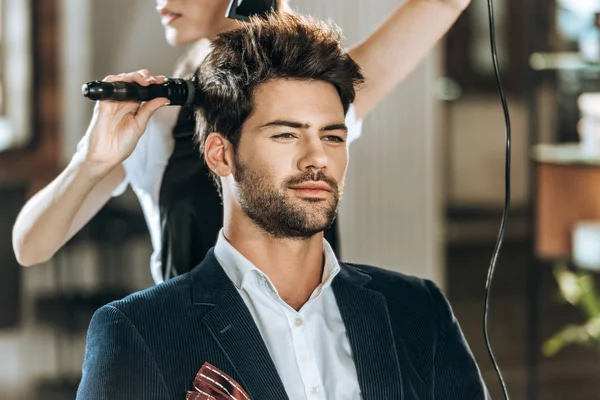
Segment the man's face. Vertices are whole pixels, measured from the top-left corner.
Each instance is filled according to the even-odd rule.
[[[253,112],[244,124],[239,145],[235,154],[235,170],[232,179],[225,180],[224,184],[231,184],[239,205],[244,212],[252,221],[266,232],[277,238],[308,238],[328,227],[335,218],[342,193],[348,158],[346,142],[347,133],[342,103],[334,86],[321,81],[291,80],[276,79],[266,82],[257,87],[254,93]]]

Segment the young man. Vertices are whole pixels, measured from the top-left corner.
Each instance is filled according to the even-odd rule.
[[[236,29],[219,35],[197,73],[205,98],[203,107],[198,113],[200,147],[222,196],[225,222],[215,247],[193,271],[99,309],[91,322],[78,399],[182,399],[209,398],[204,384],[222,392],[237,391],[227,399],[410,399],[485,400],[487,392],[477,366],[447,302],[440,290],[431,282],[368,266],[341,264],[322,234],[335,217],[341,196],[348,162],[346,113],[355,96],[355,86],[363,80],[357,64],[341,49],[339,31],[322,22],[283,14],[265,20],[256,19]]]

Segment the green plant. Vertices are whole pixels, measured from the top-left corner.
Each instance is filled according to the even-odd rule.
[[[600,349],[600,296],[595,287],[594,279],[592,274],[581,270],[576,272],[572,271],[567,268],[566,263],[561,263],[555,267],[554,273],[562,298],[567,302],[578,308],[584,315],[587,321],[581,325],[567,325],[544,342],[542,350],[545,356],[553,356],[565,347],[572,344],[578,344],[591,346]]]

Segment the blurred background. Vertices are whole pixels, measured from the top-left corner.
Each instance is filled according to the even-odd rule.
[[[152,1],[146,0],[0,0],[0,327],[0,399],[73,399],[81,372],[87,327],[93,311],[107,302],[153,285],[148,266],[151,245],[144,218],[132,190],[114,199],[46,265],[23,268],[17,265],[11,244],[11,228],[23,202],[57,175],[70,159],[90,120],[93,103],[81,97],[81,84],[108,75],[148,68],[155,74],[172,75],[172,67],[185,50],[168,47]],[[600,263],[600,99],[600,39],[599,0],[495,0],[497,41],[501,70],[512,118],[512,209],[492,293],[490,327],[492,345],[513,399],[600,399],[600,295],[595,289]],[[500,222],[504,198],[504,121],[493,74],[489,45],[487,2],[475,0],[439,46],[364,122],[362,139],[353,144],[344,200],[340,215],[343,260],[377,265],[435,280],[446,292],[494,398],[502,398],[499,385],[484,345],[482,321],[485,280]],[[397,6],[400,0],[294,0],[291,5],[300,12],[331,18],[343,28],[347,47],[365,37]]]

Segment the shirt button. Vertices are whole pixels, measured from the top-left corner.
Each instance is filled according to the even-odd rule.
[[[316,387],[312,387],[310,391],[310,394],[314,396],[318,395],[320,392],[320,391],[319,387],[318,387],[314,386]]]
[[[303,325],[303,320],[299,318],[297,318],[295,322],[295,324],[298,328],[299,327]]]

